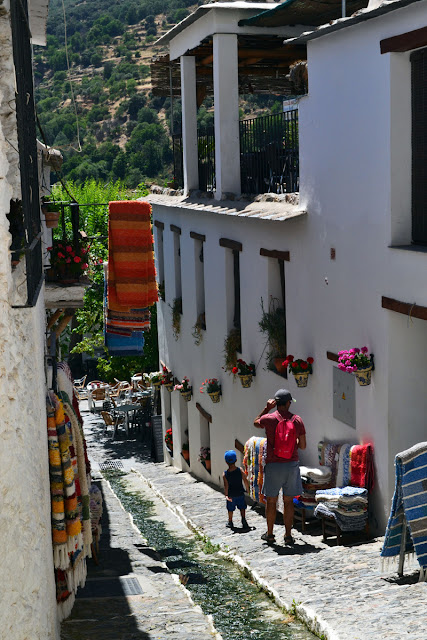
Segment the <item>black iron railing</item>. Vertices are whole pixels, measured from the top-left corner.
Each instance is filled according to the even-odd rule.
[[[198,130],[198,158],[199,180],[199,189],[203,191],[214,191],[215,187],[215,140],[214,127],[210,127],[205,130]]]
[[[183,154],[182,137],[182,133],[172,134],[173,153],[174,173],[174,183],[176,188],[183,188],[184,184],[183,169]]]
[[[39,191],[38,174],[38,163],[33,88],[32,59],[27,4],[27,0],[12,0],[10,5],[13,49],[16,83],[16,109],[22,204],[25,238],[23,251],[26,257],[27,301],[24,306],[35,306],[43,280]]]
[[[287,193],[299,191],[299,156],[298,133],[298,110],[293,110],[273,115],[240,121],[241,192],[243,193],[256,194],[269,192],[276,193]]]
[[[298,131],[298,110],[293,110],[277,114],[240,121],[241,193],[256,194],[269,192],[276,193],[290,193],[299,191],[299,154]],[[215,188],[215,146],[214,127],[198,133],[199,189],[212,192]],[[174,158],[174,175],[178,187],[183,187],[182,137],[180,133],[173,136]]]

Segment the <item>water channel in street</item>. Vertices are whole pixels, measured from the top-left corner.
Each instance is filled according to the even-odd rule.
[[[137,475],[131,473],[123,476],[110,474],[104,474],[124,508],[132,515],[135,524],[150,546],[154,548],[166,564],[170,572],[178,574],[181,581],[190,592],[193,601],[199,605],[205,613],[212,615],[215,626],[225,640],[247,640],[251,638],[258,640],[314,640],[315,636],[308,631],[305,626],[285,612],[281,611],[269,597],[241,573],[235,565],[218,553],[219,548],[208,540],[197,537],[157,498],[151,493],[149,488]]]

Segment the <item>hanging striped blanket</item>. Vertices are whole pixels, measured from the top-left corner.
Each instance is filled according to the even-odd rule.
[[[153,245],[153,239],[151,227],[151,207],[147,202],[133,201],[117,201],[109,203],[109,247],[108,270],[108,308],[113,311],[128,312],[132,309],[136,308],[140,309],[149,307],[158,300],[157,286],[155,276]]]
[[[266,500],[262,493],[262,489],[264,474],[265,458],[266,444],[267,438],[251,437],[245,444],[244,451],[243,466],[249,482],[249,494],[252,499],[258,502],[265,504]]]
[[[417,559],[422,569],[427,571],[427,442],[422,442],[396,455],[395,462],[395,489],[383,547],[381,553],[382,558],[397,556],[400,551],[400,546],[403,530],[403,519],[405,515]],[[411,543],[408,536],[406,548],[407,553],[411,550]]]

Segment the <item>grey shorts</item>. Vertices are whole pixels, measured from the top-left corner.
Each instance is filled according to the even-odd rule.
[[[290,461],[281,463],[274,462],[266,464],[262,493],[267,497],[278,497],[281,488],[284,496],[295,496],[300,495],[303,491],[298,461]]]

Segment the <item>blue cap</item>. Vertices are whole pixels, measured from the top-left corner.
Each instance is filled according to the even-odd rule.
[[[225,461],[229,464],[235,463],[237,459],[237,455],[235,451],[233,450],[229,450],[225,452]]]

